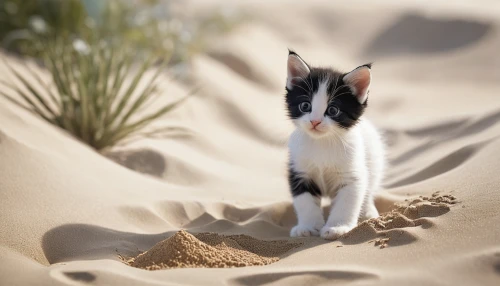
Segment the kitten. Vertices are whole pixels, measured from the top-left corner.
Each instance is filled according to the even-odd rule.
[[[378,217],[378,212],[374,204],[374,194],[380,187],[384,169],[384,147],[380,135],[371,123],[362,117],[364,111],[367,106],[367,101],[371,79],[371,63],[361,66],[348,73],[342,73],[329,68],[310,67],[296,52],[289,51],[288,62],[288,75],[286,85],[286,102],[290,118],[297,127],[289,139],[289,182],[298,223],[291,231],[290,236],[320,236],[326,239],[335,239],[353,229],[357,224],[359,219],[366,219]],[[326,224],[320,207],[322,197],[331,197],[332,205]]]

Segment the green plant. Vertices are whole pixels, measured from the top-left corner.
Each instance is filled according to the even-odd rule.
[[[115,145],[138,134],[150,136],[158,132],[141,133],[144,128],[182,102],[181,100],[153,109],[158,105],[152,103],[158,98],[156,80],[165,66],[188,63],[192,56],[206,48],[206,39],[216,34],[229,31],[234,24],[237,17],[227,17],[222,13],[212,13],[204,17],[176,15],[170,7],[172,1],[140,0],[129,1],[118,0],[0,0],[0,39],[5,49],[32,57],[51,74],[51,84],[46,83],[38,74],[28,67],[22,70],[5,63],[13,76],[13,80],[0,79],[0,94],[16,104],[36,114],[45,120],[66,130],[81,140],[99,150]],[[139,83],[148,81],[146,74],[154,67],[156,71],[144,89]],[[170,128],[161,128],[162,133],[169,132]],[[181,72],[178,76],[186,78],[186,73]],[[143,110],[153,110],[147,114]],[[164,59],[165,54],[170,58]]]
[[[156,81],[169,61],[162,59],[150,79],[146,79],[146,73],[154,66],[156,57],[152,54],[138,66],[133,65],[137,56],[134,52],[100,41],[86,43],[79,39],[70,41],[60,38],[40,37],[38,43],[44,65],[50,73],[53,86],[45,82],[41,76],[27,67],[21,71],[3,60],[13,76],[12,82],[0,78],[0,83],[10,91],[0,89],[0,94],[19,106],[66,130],[84,142],[98,150],[112,146],[137,133],[143,128],[170,111],[186,99],[186,97],[168,104],[162,105],[152,111],[144,112],[145,107],[150,107],[159,96]],[[145,87],[140,88],[141,81],[146,81]]]
[[[151,51],[160,54],[171,54],[171,64],[181,64],[188,63],[194,55],[199,53],[207,48],[207,43],[219,34],[226,33],[240,22],[243,16],[233,13],[224,13],[220,9],[201,15],[176,11],[173,6],[183,1],[135,0],[0,0],[0,45],[5,49],[12,52],[38,57],[38,51],[32,48],[31,37],[32,30],[38,26],[43,26],[52,34],[61,37],[72,36],[86,40],[90,37],[100,37],[114,42],[133,47],[137,50]]]
[[[33,28],[50,28],[53,34],[63,35],[74,34],[80,34],[84,31],[87,14],[85,8],[80,0],[0,0],[0,38],[3,48],[23,54],[34,55],[35,51],[31,48],[30,34]]]

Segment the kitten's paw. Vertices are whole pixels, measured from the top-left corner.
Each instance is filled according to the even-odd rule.
[[[361,216],[361,221],[369,220],[370,219],[379,217],[379,214],[377,210],[376,209],[373,211],[369,211],[365,213]]]
[[[293,237],[304,237],[315,236],[319,236],[320,230],[323,225],[323,224],[319,225],[297,225],[291,229],[290,236]]]
[[[375,206],[376,205],[371,204],[371,205],[365,207],[365,208],[361,215],[361,221],[367,220],[372,218],[376,218],[380,216],[379,215],[378,211]]]
[[[334,240],[353,229],[353,227],[345,226],[339,226],[333,227],[325,226],[321,229],[320,233],[321,237],[328,240]]]

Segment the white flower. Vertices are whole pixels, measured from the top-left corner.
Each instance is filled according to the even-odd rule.
[[[36,33],[41,34],[45,33],[47,30],[47,25],[44,19],[39,16],[33,16],[29,18],[29,24],[30,26]]]
[[[72,44],[73,44],[73,48],[79,53],[84,55],[88,55],[90,52],[90,48],[86,42],[80,39],[75,39]]]

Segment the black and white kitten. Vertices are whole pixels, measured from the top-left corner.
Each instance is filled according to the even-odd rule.
[[[374,203],[373,196],[380,186],[385,165],[384,146],[379,133],[371,123],[362,117],[366,107],[371,79],[371,64],[361,66],[348,73],[342,73],[329,68],[320,68],[310,67],[296,52],[290,51],[288,58],[288,75],[286,85],[286,101],[289,115],[296,127],[289,141],[289,182],[298,223],[291,231],[291,236],[320,236],[326,239],[335,239],[353,229],[357,224],[359,219],[366,219],[379,216]],[[321,209],[321,197],[331,197],[332,205],[326,224]]]

